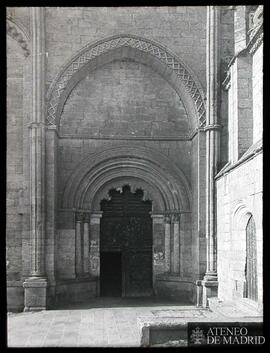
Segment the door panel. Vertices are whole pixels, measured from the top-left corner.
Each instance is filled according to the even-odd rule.
[[[120,251],[123,257],[122,262],[122,296],[147,296],[152,295],[152,220],[150,216],[151,208],[151,202],[142,200],[143,196],[142,192],[131,193],[129,186],[124,186],[123,192],[112,190],[110,195],[112,199],[101,201],[101,208],[103,212],[100,231],[101,236],[100,243],[100,248],[102,252]]]
[[[125,296],[129,297],[152,296],[152,255],[151,250],[140,251],[138,249],[134,250],[130,250],[125,253]]]
[[[101,252],[100,257],[100,296],[114,296],[121,297],[122,293],[122,269],[121,252]]]

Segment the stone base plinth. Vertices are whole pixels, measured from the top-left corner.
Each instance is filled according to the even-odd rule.
[[[213,281],[203,280],[201,283],[203,289],[202,294],[202,306],[204,307],[208,307],[208,298],[215,297],[217,297],[218,293],[218,281]]]
[[[29,277],[31,278],[27,278],[23,284],[24,290],[24,311],[35,311],[46,310],[47,304],[47,288],[48,284],[46,279],[45,278],[41,278]]]

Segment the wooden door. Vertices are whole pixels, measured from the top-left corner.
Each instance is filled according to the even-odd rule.
[[[100,295],[103,296],[122,297],[122,269],[121,252],[101,252],[100,257]]]
[[[152,257],[151,250],[146,249],[144,250],[135,249],[126,251],[125,256],[125,263],[124,261],[125,269],[125,297],[141,297],[150,296],[153,294],[152,285]]]
[[[255,223],[252,215],[248,222],[246,229],[246,269],[245,273],[246,277],[246,297],[255,301],[257,301],[258,296],[257,283],[257,255],[256,234]]]
[[[142,193],[139,192],[131,193],[129,187],[123,187],[123,192],[113,191],[111,194],[111,200],[104,200],[101,204],[101,209],[103,212],[100,231],[101,237],[100,245],[101,251],[120,251],[122,255],[122,296],[135,297],[152,295],[152,220],[150,216],[151,208],[151,202],[142,200]]]

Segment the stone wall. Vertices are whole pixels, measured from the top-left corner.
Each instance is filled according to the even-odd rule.
[[[218,298],[225,300],[230,300],[236,297],[243,297],[243,287],[245,264],[245,229],[248,219],[247,218],[243,225],[237,211],[239,207],[246,209],[246,214],[253,215],[255,221],[257,245],[257,256],[258,260],[257,264],[258,276],[258,295],[259,301],[262,301],[262,154],[258,154],[257,156],[241,164],[219,178],[216,183],[217,191],[217,241],[218,277],[219,281]]]
[[[119,34],[132,34],[154,40],[163,45],[180,57],[195,73],[203,86],[205,87],[205,63],[206,7],[195,6],[163,7],[112,7],[108,8],[98,7],[46,7],[46,45],[48,53],[47,83],[50,84],[62,65],[66,63],[75,53],[88,43],[93,43],[104,38]],[[196,48],[196,55],[194,55],[194,48]]]
[[[67,100],[61,118],[60,135],[74,136],[78,135],[100,137],[108,136],[143,137],[169,137],[176,137],[187,135],[189,128],[189,123],[185,109],[179,97],[172,87],[158,74],[150,67],[131,61],[115,61],[89,73],[73,90]]]
[[[245,268],[246,254],[246,227],[251,214],[254,218],[256,230],[258,293],[258,303],[262,304],[262,191],[262,154],[259,141],[262,137],[262,86],[263,68],[262,45],[256,48],[254,52],[250,49],[247,32],[249,28],[247,6],[235,6],[234,11],[234,28],[235,56],[231,63],[229,70],[231,79],[226,78],[228,91],[228,134],[229,154],[228,163],[218,175],[216,182],[217,198],[217,266],[219,286],[218,291],[218,298],[225,300],[240,299],[244,297]]]
[[[162,294],[194,299],[194,281],[203,277],[206,267],[205,212],[205,132],[201,131],[190,139],[195,118],[185,104],[189,104],[185,94],[177,93],[170,70],[146,59],[139,63],[139,51],[133,59],[109,60],[95,69],[91,68],[72,90],[64,105],[58,131],[46,130],[46,214],[45,265],[49,286],[53,287],[56,274],[56,293],[65,298],[69,287],[74,300],[79,300],[78,291],[94,294],[97,290],[96,283],[77,283],[75,277],[75,226],[73,210],[61,210],[63,191],[68,179],[86,157],[99,151],[126,144],[132,147],[142,146],[160,152],[182,171],[191,189],[192,213],[184,215],[180,224],[180,275],[158,279],[156,289]],[[206,7],[181,6],[177,7],[122,7],[116,8],[88,7],[45,7],[46,37],[46,90],[67,61],[86,45],[115,35],[128,34],[155,41],[176,55],[192,70],[205,90],[206,86]],[[29,124],[32,119],[32,90],[31,55],[27,60],[17,41],[8,37],[7,46],[8,65],[7,70],[7,222],[8,298],[10,308],[23,307],[23,296],[22,281],[29,275],[31,255],[30,229],[29,154],[30,149]],[[244,242],[243,223],[240,237],[236,227],[238,214],[237,207],[242,207],[255,218],[258,255],[259,300],[262,300],[262,158],[259,154],[225,171],[217,180],[217,224],[219,295],[222,300],[242,296]],[[262,95],[263,55],[261,46],[249,57],[245,53],[235,58],[231,66],[231,88],[228,93],[229,104],[226,108],[227,93],[221,97],[221,124],[229,126],[223,129],[221,139],[221,160],[223,165],[227,160],[228,134],[230,150],[229,160],[236,163],[252,144],[258,142],[262,135]],[[233,9],[223,9],[221,24],[222,37],[221,66],[223,71],[228,58],[244,49],[247,44],[246,6],[237,6]],[[30,12],[28,8],[8,8],[8,14],[22,25],[30,38]],[[155,240],[158,250],[163,249],[165,242],[159,231]],[[159,276],[165,266],[160,263],[156,268]]]
[[[233,162],[237,161],[247,150],[253,144],[253,125],[252,98],[252,70],[251,59],[249,55],[244,54],[236,58],[230,69],[231,75],[231,86],[229,89],[228,99],[229,111],[228,121],[229,151],[229,160]]]
[[[7,259],[9,263],[8,270],[8,280],[20,280],[22,264],[22,227],[23,187],[23,135],[22,133],[23,123],[23,56],[16,43],[13,39],[8,38],[7,43],[7,54],[9,59],[7,63],[7,214]]]
[[[29,234],[29,199],[27,178],[28,172],[27,168],[29,155],[27,135],[28,131],[27,126],[28,116],[26,107],[28,100],[28,95],[24,93],[27,86],[29,89],[28,65],[23,52],[16,40],[7,36],[7,162],[6,166],[7,177],[6,192],[7,198],[6,221],[6,250],[8,290],[8,309],[17,310],[23,308],[23,300],[22,277],[28,273],[29,269],[29,248],[28,244]]]
[[[256,51],[253,56],[252,61],[252,72],[253,94],[253,114],[254,118],[253,127],[253,143],[255,143],[262,138],[263,128],[262,123],[263,125],[263,45],[260,46]]]

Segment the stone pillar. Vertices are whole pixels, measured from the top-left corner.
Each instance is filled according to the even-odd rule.
[[[164,239],[164,215],[162,214],[153,214],[151,215],[153,222],[153,256],[153,282],[154,292],[155,290],[155,282],[156,276],[160,274],[165,272],[165,258],[164,253],[165,251],[164,246],[165,248]]]
[[[45,195],[45,140],[44,136],[45,90],[45,31],[44,8],[40,7],[32,7],[31,12],[32,41],[32,122],[30,125],[30,179],[31,211],[30,217],[31,227],[31,269],[30,277],[26,279],[23,285],[25,290],[24,301],[24,311],[35,310],[42,310],[46,309],[47,303],[47,279],[45,278],[44,253],[45,212],[44,193]]]
[[[179,269],[180,261],[180,228],[179,226],[180,222],[180,218],[179,214],[175,213],[172,216],[172,221],[173,241],[174,245],[173,250],[173,273],[178,274],[180,273],[180,267]]]
[[[198,307],[202,306],[202,282],[201,280],[197,280],[196,283],[196,290],[197,288],[196,297],[196,306]]]
[[[90,274],[92,278],[96,278],[97,288],[96,292],[96,296],[100,296],[100,220],[102,216],[102,211],[98,212],[97,212],[90,214]]]
[[[171,229],[170,231],[171,223],[171,219],[169,214],[165,214],[164,222],[165,232],[165,270],[166,272],[170,272],[171,268],[171,262],[170,264],[171,258]]]
[[[82,226],[84,217],[84,213],[79,212],[77,214],[76,212],[75,237],[75,269],[76,277],[80,277],[82,275],[83,271],[83,231]]]
[[[217,280],[216,255],[216,221],[215,182],[214,178],[217,171],[217,166],[219,159],[219,141],[220,127],[218,124],[218,106],[219,102],[218,98],[219,90],[219,74],[218,70],[219,60],[219,6],[208,6],[207,9],[207,96],[206,119],[206,125],[205,129],[206,133],[206,246],[206,261],[207,259],[206,273],[202,282],[203,290],[203,306],[207,306],[208,298],[217,295],[217,288],[218,284]]]
[[[57,247],[57,234],[56,232],[57,210],[57,148],[58,140],[56,126],[47,126],[45,135],[46,145],[46,181],[46,227],[45,250],[46,255],[45,260],[46,275],[49,283],[47,298],[49,307],[54,305],[55,293],[55,277],[56,269]]]
[[[90,216],[88,213],[84,213],[83,233],[83,269],[85,274],[88,274],[89,272],[89,226]]]

